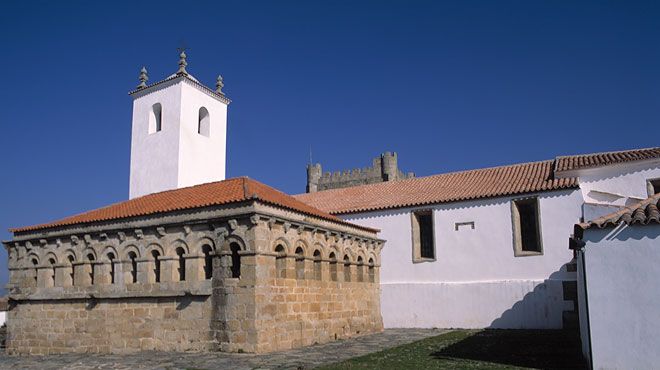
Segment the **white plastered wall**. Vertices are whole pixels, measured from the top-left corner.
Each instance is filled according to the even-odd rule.
[[[209,97],[208,94],[189,84],[183,84],[182,89],[181,117],[181,131],[179,140],[178,181],[178,188],[216,181],[225,180],[227,105],[214,98]],[[210,136],[207,137],[198,133],[198,116],[200,107],[204,107],[209,111],[210,123]]]
[[[133,198],[147,194],[225,179],[227,105],[185,79],[181,79],[174,82],[155,87],[153,91],[139,92],[133,103],[133,119],[131,153],[130,188],[129,197]],[[149,115],[155,102],[162,105],[162,131],[149,133]],[[198,134],[198,116],[200,107],[204,107],[209,111],[210,121],[210,137]]]
[[[436,260],[432,262],[412,263],[411,208],[344,216],[348,221],[382,230],[379,236],[387,241],[383,250],[381,267],[382,313],[385,327],[540,328],[562,328],[562,311],[572,309],[571,302],[563,300],[562,280],[575,280],[575,273],[566,271],[565,264],[571,261],[573,254],[567,247],[567,240],[581,214],[582,197],[579,190],[538,193],[544,254],[540,256],[514,257],[510,200],[517,197],[508,197],[444,204],[432,206],[434,215]],[[475,230],[465,225],[455,231],[455,223],[474,222]]]
[[[580,186],[586,203],[596,204],[622,206],[626,206],[648,197],[647,184],[648,179],[660,178],[660,160],[653,160],[636,163],[627,163],[590,169],[581,170],[576,173],[579,177]]]
[[[578,279],[581,332],[584,353],[589,357],[590,348],[594,369],[655,369],[660,360],[660,291],[657,286],[660,281],[660,224],[642,226],[621,226],[617,228],[599,229],[592,228],[585,231],[583,239],[586,244],[579,257],[580,265],[584,260],[585,270],[580,269]],[[587,306],[589,316],[587,321]]]

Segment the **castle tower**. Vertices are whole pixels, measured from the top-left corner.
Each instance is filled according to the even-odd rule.
[[[218,77],[215,90],[206,87],[186,71],[187,62],[185,52],[181,52],[178,72],[161,81],[147,85],[148,76],[145,67],[141,72],[137,89],[128,93],[133,99],[132,131],[129,198],[133,198],[152,193],[221,180],[225,180],[227,108],[230,101],[222,91],[223,84],[222,77]]]

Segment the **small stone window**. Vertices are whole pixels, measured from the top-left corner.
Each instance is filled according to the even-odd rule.
[[[212,250],[211,246],[207,245],[202,246],[202,251],[204,255],[204,267],[205,279],[210,279],[212,278],[213,266],[213,261]]]
[[[38,270],[36,269],[39,263],[37,259],[32,257],[31,262],[35,269],[34,270],[34,283],[37,284],[38,282]]]
[[[56,266],[56,262],[54,258],[49,258],[48,263],[50,267],[48,274],[47,279],[45,283],[45,287],[54,287],[55,283],[55,279],[56,269],[55,264]]]
[[[201,107],[199,110],[198,115],[198,134],[202,135],[206,137],[210,137],[210,116],[208,111],[205,107]]]
[[[359,282],[363,282],[364,280],[364,270],[363,272],[364,266],[364,262],[362,257],[360,256],[358,256],[357,263],[357,281]]]
[[[230,245],[231,253],[231,257],[232,267],[231,265],[232,278],[240,278],[241,270],[241,260],[239,252],[241,249],[239,244],[237,243],[231,243]]]
[[[89,276],[91,285],[94,285],[95,281],[94,276],[95,265],[94,263],[95,259],[94,255],[90,253],[90,254],[87,255],[87,259],[89,263],[90,267],[89,272],[90,270]]]
[[[107,257],[110,263],[110,278],[111,284],[115,284],[115,265],[114,261],[116,257],[115,257],[114,253],[109,253],[108,252]]]
[[[534,198],[529,198],[514,200],[511,203],[514,252],[514,256],[521,256],[540,255],[543,254],[540,224],[538,200],[535,196]]]
[[[285,249],[283,245],[279,244],[280,245],[277,245],[275,249],[276,257],[276,273],[278,278],[286,278],[286,254]]]
[[[432,210],[420,210],[411,213],[412,234],[413,256],[413,262],[435,261],[434,229],[433,214]]]
[[[314,266],[314,279],[317,280],[322,280],[322,262],[321,253],[319,249],[315,250],[313,254]]]
[[[177,247],[175,251],[178,258],[178,271],[179,281],[185,281],[186,279],[186,264],[184,256],[185,252],[185,250],[181,247]]]
[[[350,259],[348,255],[345,255],[343,260],[344,264],[344,281],[346,282],[350,282],[351,280],[350,263]]]
[[[161,279],[161,268],[160,253],[156,250],[152,250],[151,254],[152,254],[154,266],[153,270],[154,282],[159,283]]]
[[[651,179],[647,180],[647,185],[648,195],[651,196],[660,193],[660,178],[655,178],[657,179]]]
[[[136,284],[137,280],[138,269],[137,264],[137,257],[136,253],[132,251],[128,253],[128,257],[130,261],[131,271],[130,270],[131,276],[131,282]]]
[[[373,283],[374,281],[375,283],[375,264],[373,259],[371,257],[368,262],[368,270],[369,282]]]
[[[159,103],[155,103],[152,107],[149,117],[149,134],[158,132],[162,130],[162,105]]]
[[[68,255],[67,260],[69,264],[70,272],[70,276],[71,284],[69,285],[74,286],[75,284],[75,267],[73,264],[75,259],[73,255]]]
[[[335,253],[331,252],[329,256],[329,264],[330,276],[331,280],[336,282],[338,279],[337,263],[337,259]]]
[[[295,258],[296,278],[299,279],[305,279],[305,262],[304,251],[302,247],[297,247],[295,251]]]

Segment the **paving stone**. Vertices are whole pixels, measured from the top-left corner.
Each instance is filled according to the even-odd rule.
[[[217,352],[209,353],[177,352],[164,352],[148,351],[125,355],[73,354],[42,356],[10,356],[0,350],[0,369],[65,369],[69,370],[110,369],[164,369],[168,370],[183,369],[230,369],[234,370],[271,369],[310,369],[318,366],[342,361],[433,336],[439,335],[449,330],[435,329],[387,329],[383,332],[355,338],[281,352],[255,355]]]

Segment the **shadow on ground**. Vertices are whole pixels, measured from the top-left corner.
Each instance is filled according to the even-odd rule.
[[[432,353],[431,356],[439,360],[454,361],[458,359],[481,361],[513,366],[549,369],[586,369],[588,364],[582,359],[579,335],[576,331],[560,330],[521,330],[489,329],[477,332],[461,340]]]

